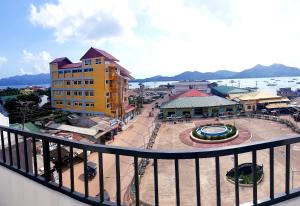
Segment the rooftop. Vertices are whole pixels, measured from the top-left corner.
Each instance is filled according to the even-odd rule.
[[[103,56],[106,59],[110,61],[119,61],[119,60],[107,52],[103,50],[98,49],[91,47],[81,58],[80,60],[92,58],[101,57]]]
[[[215,96],[203,96],[201,97],[181,97],[173,100],[161,106],[162,109],[175,108],[184,108],[203,107],[211,107],[218,106],[233,105],[237,105],[238,103],[221,97]]]
[[[229,97],[231,99],[237,98],[237,99],[246,101],[247,100],[255,100],[272,99],[283,99],[289,101],[287,98],[283,98],[280,96],[274,95],[268,92],[262,91],[258,91],[254,92],[251,92],[243,94],[230,94]]]
[[[82,63],[80,62],[76,63],[72,63],[64,65],[58,68],[61,69],[65,69],[76,68],[80,68],[82,65]]]
[[[221,86],[214,87],[211,89],[221,94],[226,95],[238,93],[246,93],[250,91],[247,89],[240,88],[232,86],[225,86],[221,85]]]

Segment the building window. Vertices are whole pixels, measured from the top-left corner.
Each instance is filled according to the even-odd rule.
[[[93,107],[94,107],[94,103],[91,103],[90,106]]]
[[[81,81],[77,81],[77,84],[80,85],[81,85],[82,82]]]
[[[91,60],[89,59],[85,60],[84,59],[84,64],[87,65],[91,65]]]
[[[84,72],[92,72],[94,70],[91,68],[86,68],[88,69],[84,69]]]
[[[71,104],[71,102],[69,101],[67,101],[67,105],[70,106]]]
[[[77,91],[74,91],[74,96],[77,96],[78,95]]]
[[[109,96],[109,92],[107,92],[106,94],[107,98]]]
[[[96,60],[96,64],[101,64],[101,60],[99,58],[97,59]]]
[[[78,91],[78,96],[82,96],[82,92],[80,91]]]
[[[85,106],[88,107],[91,105],[88,103],[86,103]]]
[[[94,92],[92,91],[90,91],[90,96],[94,96]]]
[[[87,91],[85,91],[85,96],[89,96],[89,92]]]
[[[66,84],[69,85],[70,85],[70,81],[66,81]]]
[[[109,108],[110,108],[110,104],[107,104],[106,107]]]
[[[70,93],[72,92],[68,91],[66,92],[67,96],[70,96],[72,94]]]
[[[77,106],[78,106],[78,102],[75,102],[74,105]]]
[[[62,105],[64,103],[61,101],[56,101],[55,104],[58,105]]]
[[[77,81],[74,81],[73,84],[76,85],[77,85]]]
[[[79,106],[82,106],[82,103],[78,103]]]
[[[247,105],[247,110],[251,110],[252,108],[252,106],[251,105]]]
[[[85,85],[88,85],[89,83],[89,81],[87,80],[85,80]]]
[[[106,84],[110,83],[109,82],[109,80],[106,80]]]
[[[95,81],[91,80],[90,79],[89,84],[93,85],[95,83],[93,82]]]

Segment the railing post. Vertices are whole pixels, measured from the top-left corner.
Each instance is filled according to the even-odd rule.
[[[215,158],[215,162],[216,178],[216,198],[217,206],[221,206],[221,190],[220,186],[221,188],[220,181],[220,167],[219,156],[216,156]]]
[[[286,181],[285,186],[285,192],[286,194],[290,194],[290,145],[288,145],[290,144],[286,145],[286,176],[285,183]]]
[[[42,140],[43,150],[43,156],[44,172],[44,177],[46,182],[49,182],[51,180],[50,163],[50,159],[49,142],[46,140]]]
[[[234,175],[235,183],[235,205],[238,206],[239,204],[239,182],[238,167],[238,154],[234,154],[234,169],[235,177]]]

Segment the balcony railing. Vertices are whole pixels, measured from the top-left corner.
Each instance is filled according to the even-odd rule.
[[[200,164],[199,160],[209,158],[214,158],[215,180],[215,189],[216,205],[222,205],[222,194],[220,178],[221,177],[220,162],[224,156],[233,156],[233,167],[237,175],[239,155],[247,153],[250,153],[253,167],[253,174],[256,174],[256,166],[258,158],[258,151],[265,150],[269,151],[268,155],[269,161],[269,178],[266,180],[269,188],[269,194],[263,199],[258,199],[258,195],[256,175],[253,175],[252,198],[251,204],[256,205],[270,205],[300,196],[300,190],[291,188],[290,184],[291,160],[291,145],[295,144],[300,142],[300,137],[292,137],[241,145],[210,149],[196,149],[184,151],[167,151],[127,148],[83,143],[66,139],[44,135],[36,134],[4,127],[0,127],[1,135],[1,140],[0,165],[5,167],[43,185],[83,202],[93,205],[120,205],[124,203],[122,197],[121,184],[123,180],[120,174],[121,168],[120,163],[120,159],[124,157],[130,157],[132,160],[132,172],[133,192],[134,196],[133,201],[135,205],[141,205],[140,196],[140,184],[141,176],[139,167],[140,163],[149,160],[153,161],[153,177],[154,191],[147,191],[154,193],[154,204],[158,206],[160,202],[159,183],[159,166],[158,161],[163,160],[168,160],[174,163],[174,184],[164,185],[165,187],[174,188],[175,192],[176,205],[180,205],[182,197],[180,187],[180,161],[185,160],[193,160],[195,169],[189,172],[195,176],[195,194],[191,191],[190,196],[196,197],[196,205],[201,205],[201,200],[205,194],[200,189],[200,181],[201,172],[200,168],[206,166]],[[274,160],[274,149],[281,146],[285,147],[285,165],[284,167],[285,181],[280,183],[285,187],[284,193],[274,193]],[[115,200],[107,200],[105,197],[105,181],[107,180],[104,176],[104,162],[103,155],[109,155],[113,157],[115,178],[114,182],[115,188]],[[97,154],[98,190],[100,195],[91,195],[89,190],[88,161],[88,155],[91,152]],[[82,150],[83,172],[83,189],[81,193],[75,185],[74,167],[76,163],[74,157],[75,150]],[[53,148],[56,148],[57,154],[55,167],[58,172],[58,182],[54,181],[51,174],[52,170],[51,165],[51,161],[53,161],[53,154],[51,155]],[[240,205],[240,190],[238,176],[235,174],[234,189],[234,199],[235,205]],[[42,155],[43,174],[39,172],[37,156]],[[68,178],[70,185],[66,186],[63,180],[63,172],[69,172]],[[69,148],[68,158],[62,154],[62,148]],[[68,159],[68,167],[63,169],[63,165],[64,159]],[[22,146],[19,146],[20,142],[20,137],[23,142]],[[24,160],[25,164],[19,162]],[[29,147],[32,151],[28,152]]]

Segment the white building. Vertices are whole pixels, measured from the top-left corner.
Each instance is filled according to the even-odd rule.
[[[206,93],[210,93],[210,88],[208,87],[209,83],[209,82],[205,80],[200,80],[202,81],[182,81],[174,83],[175,88],[174,89],[174,94],[178,94],[179,93],[185,92],[191,89],[195,89],[202,92]]]

